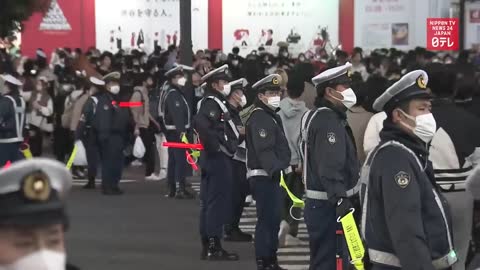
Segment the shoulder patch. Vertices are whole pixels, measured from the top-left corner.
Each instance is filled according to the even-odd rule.
[[[264,129],[260,129],[259,132],[260,137],[262,138],[266,138],[267,136],[267,131]]]
[[[209,116],[212,118],[214,118],[216,114],[214,110],[212,110],[209,112]]]
[[[410,175],[407,173],[403,171],[401,171],[397,173],[394,178],[395,178],[395,182],[402,188],[405,188],[409,185],[410,181]]]
[[[336,143],[336,137],[335,133],[331,132],[327,133],[327,139],[329,143],[333,145],[334,144]]]
[[[176,107],[180,107],[180,102],[179,101],[175,101],[175,105]]]

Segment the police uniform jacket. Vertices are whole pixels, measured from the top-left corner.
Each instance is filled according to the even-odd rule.
[[[25,103],[22,99],[19,94],[9,94],[6,96],[0,96],[0,143],[2,143],[2,140],[8,140],[8,142],[22,142],[23,138],[24,124],[26,119],[25,112],[25,107],[23,112],[24,113],[19,113],[22,102],[25,106]],[[14,99],[15,103],[14,105],[10,98]],[[17,127],[20,127],[20,132],[17,131]],[[18,123],[17,120],[21,122],[22,123]]]
[[[221,151],[229,156],[233,156],[238,146],[238,140],[234,134],[234,132],[227,122],[230,117],[229,113],[224,113],[216,101],[207,97],[211,96],[216,98],[228,108],[228,103],[223,95],[212,89],[206,89],[205,97],[201,104],[199,111],[194,119],[194,127],[198,133],[202,144],[207,155]]]
[[[257,99],[254,104],[255,108],[246,124],[247,169],[251,170],[265,170],[268,174],[268,176],[276,178],[279,172],[289,167],[291,154],[287,139],[286,138],[280,116],[273,110],[261,101]]]
[[[392,123],[386,119],[381,135],[381,143],[373,152],[379,151],[371,162],[373,153],[367,157],[367,163],[372,163],[367,174],[368,166],[364,166],[362,170],[362,182],[364,175],[368,182],[368,191],[362,190],[363,205],[362,232],[367,243],[370,261],[377,264],[382,264],[410,270],[445,269],[438,266],[445,262],[445,255],[449,254],[452,241],[449,230],[451,227],[449,211],[446,201],[436,186],[431,163],[427,160],[428,155],[425,143],[401,130]],[[396,145],[390,145],[378,148],[394,140]]]
[[[168,132],[174,132],[178,135],[187,132],[191,125],[190,121],[191,118],[190,109],[183,93],[179,88],[172,84],[170,84],[170,89],[166,91],[171,91],[166,98],[165,103],[165,125]]]
[[[86,127],[91,127],[96,135],[98,140],[104,140],[115,134],[126,137],[131,123],[131,117],[128,109],[118,107],[117,101],[113,99],[112,95],[104,90],[93,96],[97,99],[97,103],[95,103],[93,98],[88,99],[84,107],[81,119],[76,134],[77,139],[82,137]]]
[[[246,156],[246,150],[245,135],[239,134],[238,143],[239,144],[236,151],[234,155],[234,159],[238,161],[245,162]],[[234,107],[229,104],[228,108],[229,106],[230,115],[234,124],[238,127],[240,126],[244,126],[241,119],[240,115],[240,111],[239,108]]]
[[[314,199],[328,200],[336,202],[341,198],[349,197],[356,193],[353,190],[357,183],[359,178],[359,166],[353,136],[350,128],[346,119],[346,113],[338,109],[330,102],[326,100],[322,100],[318,108],[326,108],[319,111],[312,120],[308,132],[307,159],[306,163],[307,167],[306,181],[307,197],[309,197],[310,191],[328,195]]]

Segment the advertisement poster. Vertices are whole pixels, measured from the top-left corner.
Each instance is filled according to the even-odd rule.
[[[436,17],[429,13],[437,13],[438,9],[429,8],[436,0],[414,1],[416,0],[355,0],[355,39],[354,44],[365,49],[386,48],[394,47],[405,50],[419,46],[426,47],[426,19],[429,17]]]
[[[289,0],[223,0],[223,50],[229,53],[234,46],[240,47],[240,54],[244,56],[264,45],[265,49],[275,54],[278,49],[278,42],[288,43],[289,50],[294,56],[301,52],[314,51],[319,48],[325,48],[329,52],[338,45],[339,5],[339,0],[299,0],[295,1]]]
[[[107,50],[115,52],[120,48],[130,50],[133,48],[141,48],[148,52],[152,52],[157,45],[164,49],[173,44],[178,46],[180,41],[180,21],[179,0],[96,0],[95,8],[96,16],[96,33],[97,47],[102,50]],[[208,48],[208,0],[192,0],[192,40],[194,49],[204,48]]]
[[[468,49],[473,47],[477,47],[480,43],[480,3],[471,2],[467,2],[465,5],[466,20],[465,29],[465,47]]]

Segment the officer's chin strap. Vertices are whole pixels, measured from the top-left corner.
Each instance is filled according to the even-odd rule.
[[[284,188],[292,202],[293,203],[289,211],[290,215],[294,220],[301,221],[304,219],[302,218],[298,218],[294,216],[292,212],[293,210],[293,208],[299,208],[303,209],[305,205],[304,201],[295,196],[289,189],[285,182],[284,178],[283,171],[281,171],[280,184],[280,186]]]
[[[350,263],[353,264],[356,270],[364,270],[365,268],[363,262],[365,251],[362,240],[359,233],[355,220],[353,216],[355,209],[351,208],[351,210],[349,213],[342,217],[337,218],[337,222],[342,224],[343,229],[345,238],[348,248],[351,259]]]

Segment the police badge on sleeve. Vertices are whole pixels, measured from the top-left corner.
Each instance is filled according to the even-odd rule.
[[[402,188],[406,188],[409,184],[410,182],[410,178],[409,174],[403,171],[401,171],[397,173],[394,178],[395,178],[395,182]]]
[[[327,139],[329,143],[333,145],[334,144],[336,143],[336,137],[335,133],[329,132],[331,133],[327,133]]]

